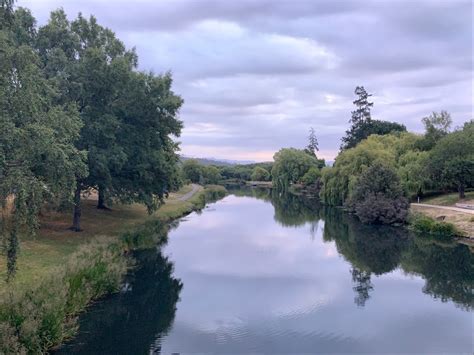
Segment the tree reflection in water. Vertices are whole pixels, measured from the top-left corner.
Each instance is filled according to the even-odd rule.
[[[458,243],[442,244],[419,237],[414,237],[403,227],[375,226],[361,224],[356,218],[336,208],[319,205],[318,201],[287,193],[283,194],[267,189],[242,189],[237,193],[242,196],[252,196],[272,203],[275,210],[275,220],[283,226],[292,227],[311,222],[313,234],[317,228],[319,219],[324,221],[323,241],[334,242],[339,253],[352,265],[351,272],[353,283],[353,289],[356,293],[355,303],[362,308],[375,290],[371,280],[372,275],[381,275],[392,271],[399,267],[406,273],[421,276],[425,281],[423,292],[444,302],[451,300],[458,306],[469,310],[474,308],[474,297],[472,291],[474,284],[474,256],[467,246]]]
[[[161,353],[161,339],[169,331],[175,317],[176,307],[180,292],[183,286],[181,282],[173,277],[173,264],[158,251],[153,249],[138,252],[135,256],[139,267],[134,272],[127,276],[123,292],[110,296],[96,304],[90,310],[81,317],[79,334],[72,342],[62,347],[58,353],[69,353],[70,348],[76,353],[90,354],[109,353],[131,354]]]

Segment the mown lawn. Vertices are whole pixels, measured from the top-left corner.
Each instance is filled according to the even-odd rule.
[[[71,211],[57,212],[46,212],[41,218],[41,228],[35,237],[23,237],[20,241],[20,251],[17,262],[18,270],[13,282],[18,286],[33,285],[56,267],[60,267],[67,262],[69,256],[77,250],[79,246],[99,236],[106,238],[116,238],[123,232],[137,224],[143,223],[150,219],[156,219],[169,220],[180,216],[194,209],[195,205],[201,197],[204,188],[200,188],[188,201],[178,201],[179,197],[191,191],[192,187],[187,185],[177,192],[170,195],[165,204],[154,214],[148,215],[145,207],[137,204],[131,205],[114,205],[110,211],[96,209],[96,201],[87,199],[83,200],[81,232],[74,232],[67,229],[71,224]],[[6,269],[6,261],[4,255],[0,262],[0,294],[9,286],[5,283]]]
[[[457,203],[461,203],[474,204],[474,191],[465,192],[466,198],[462,200],[459,199],[459,193],[453,193],[427,198],[420,201],[420,203],[436,205],[447,206],[452,206]]]

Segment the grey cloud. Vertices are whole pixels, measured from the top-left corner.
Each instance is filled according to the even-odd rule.
[[[80,10],[86,15],[95,14],[101,24],[111,27],[128,46],[136,46],[140,59],[140,68],[157,72],[172,70],[174,78],[174,90],[186,99],[181,115],[186,127],[181,138],[184,151],[187,146],[207,152],[219,149],[212,155],[224,158],[229,150],[235,158],[241,151],[247,160],[252,151],[274,151],[283,146],[304,147],[309,126],[315,126],[322,151],[330,155],[336,154],[352,110],[353,90],[356,85],[363,85],[374,94],[374,117],[403,123],[410,129],[421,132],[420,119],[433,111],[444,109],[451,111],[455,126],[472,117],[472,20],[472,2],[451,0],[402,0],[396,1],[362,0],[347,1],[337,0],[242,0],[118,1],[94,0],[71,1],[51,0],[19,0],[18,4],[30,7],[41,23],[45,23],[49,11],[62,5],[72,19]]]

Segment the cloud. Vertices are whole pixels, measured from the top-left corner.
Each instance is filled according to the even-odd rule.
[[[418,132],[422,131],[421,118],[434,111],[447,110],[451,112],[455,127],[472,118],[473,24],[472,1],[445,0],[385,1],[371,0],[323,1],[247,0],[233,1],[211,0],[118,1],[94,0],[71,1],[53,0],[19,0],[18,5],[30,7],[41,25],[46,22],[50,10],[63,6],[71,19],[81,10],[85,15],[94,14],[100,23],[113,29],[128,47],[137,46],[141,69],[157,72],[173,71],[174,90],[186,100],[180,115],[186,125],[181,138],[183,150],[186,154],[250,160],[267,160],[282,146],[304,147],[309,127],[315,127],[324,158],[333,158],[337,153],[341,138],[348,126],[355,86],[364,85],[374,96],[373,116],[378,119],[397,121]]]

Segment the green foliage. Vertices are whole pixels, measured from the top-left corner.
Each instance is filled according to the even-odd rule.
[[[420,195],[427,186],[432,185],[427,170],[429,159],[429,154],[426,152],[415,150],[410,150],[400,156],[398,163],[398,173],[402,185],[406,194],[410,196]]]
[[[387,135],[372,135],[353,148],[342,151],[338,156],[333,167],[322,169],[322,179],[323,186],[320,193],[321,200],[326,204],[335,205],[343,205],[350,197],[357,183],[358,177],[367,169],[371,166],[377,163],[381,163],[398,171],[402,161],[407,158],[406,154],[414,150],[414,146],[420,138],[414,134],[408,133],[399,133]]]
[[[100,26],[92,15],[88,20],[80,15],[71,23],[62,9],[52,13],[48,24],[39,29],[36,44],[49,81],[55,84],[61,92],[56,101],[78,107],[83,126],[77,147],[87,150],[89,175],[86,179],[78,178],[77,183],[78,191],[92,187],[99,190],[99,205],[103,204],[104,196],[110,202],[117,200],[124,203],[141,202],[152,212],[163,202],[163,197],[171,190],[175,190],[181,183],[177,166],[178,158],[177,153],[178,145],[172,138],[180,135],[182,123],[177,117],[183,100],[171,91],[172,79],[170,74],[158,75],[136,71],[137,57],[134,50],[128,50],[110,29]],[[81,208],[76,200],[76,213]],[[80,229],[76,219],[74,229]]]
[[[217,184],[222,178],[222,177],[218,168],[214,166],[202,166],[202,169],[201,167],[203,177],[206,184]]]
[[[57,205],[70,199],[75,183],[76,177],[85,177],[87,173],[84,153],[73,145],[78,138],[82,124],[74,105],[58,103],[55,99],[58,94],[57,88],[45,78],[37,52],[28,44],[34,41],[35,32],[31,27],[34,21],[26,10],[11,11],[11,6],[2,1],[2,16],[9,16],[8,22],[3,23],[0,32],[0,89],[0,202],[3,208],[9,210],[0,221],[2,237],[6,239],[8,246],[8,254],[9,276],[13,275],[16,268],[16,256],[18,244],[18,234],[21,230],[33,235],[38,225],[38,214],[43,203],[47,201]],[[13,206],[8,206],[9,199],[13,199]]]
[[[422,214],[418,213],[416,214],[412,214],[409,219],[410,229],[414,231],[418,236],[423,237],[427,237],[442,240],[452,240],[456,236],[460,234],[456,229],[454,225],[442,221],[438,221],[431,218]]]
[[[428,169],[432,176],[433,180],[437,181],[441,187],[456,187],[460,195],[460,199],[464,197],[465,188],[474,185],[474,121],[470,121],[464,125],[463,129],[455,131],[447,135],[439,141],[430,153],[430,156]]]
[[[190,159],[183,162],[182,169],[184,177],[191,182],[195,183],[199,183],[201,180],[203,174],[202,170],[203,166],[199,164],[197,160],[193,159]]]
[[[312,126],[310,129],[310,133],[308,139],[308,144],[305,150],[307,153],[315,157],[316,157],[316,151],[319,151],[319,145],[314,128]]]
[[[321,177],[321,172],[318,168],[314,167],[311,167],[304,175],[301,179],[301,182],[305,185],[316,185]]]
[[[272,162],[266,162],[262,163],[258,163],[241,165],[235,165],[223,167],[221,169],[221,174],[224,179],[234,179],[242,181],[249,181],[253,180],[252,178],[252,174],[255,168],[259,167],[269,172],[272,170],[273,164]]]
[[[393,122],[374,120],[371,117],[370,111],[373,106],[373,103],[368,101],[368,98],[373,95],[367,93],[364,87],[357,86],[354,93],[359,97],[353,102],[356,107],[356,110],[352,112],[352,116],[350,121],[351,127],[346,133],[345,137],[342,138],[341,150],[353,148],[363,140],[374,134],[380,135],[384,135],[396,132],[406,132],[406,126]]]
[[[265,169],[259,166],[257,166],[252,170],[251,179],[253,181],[269,181],[270,179],[270,173]]]
[[[285,148],[282,149],[274,155],[274,164],[272,170],[272,174],[273,184],[276,189],[283,190],[287,190],[289,186],[293,183],[299,182],[303,176],[307,173],[310,168],[317,166],[317,159],[313,156],[311,156],[304,151],[293,148]]]
[[[409,205],[407,200],[404,196],[403,190],[398,177],[394,169],[385,166],[379,163],[377,163],[365,170],[360,176],[350,200],[349,204],[359,218],[363,223],[376,224],[382,224],[405,223],[408,213]]]
[[[417,147],[421,150],[428,151],[432,149],[437,143],[440,139],[447,135],[450,127],[452,123],[452,120],[449,113],[445,111],[441,111],[440,113],[434,112],[428,117],[424,117],[422,121],[425,127],[425,134],[422,140],[418,141]]]
[[[354,123],[350,130],[346,132],[346,137],[343,138],[343,143],[340,149],[347,149],[355,147],[359,143],[371,135],[385,135],[397,132],[406,132],[406,126],[393,122],[384,121],[376,120],[371,120],[369,121],[362,121],[355,124]]]
[[[81,248],[70,260],[63,270],[57,270],[55,274],[41,283],[37,288],[26,291],[19,290],[12,288],[0,306],[0,353],[44,353],[48,349],[59,344],[66,338],[71,336],[77,328],[77,314],[82,311],[88,302],[106,293],[118,290],[122,277],[127,267],[127,261],[122,255],[122,249],[115,244],[111,244],[102,240],[95,240],[94,242]]]

